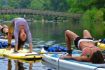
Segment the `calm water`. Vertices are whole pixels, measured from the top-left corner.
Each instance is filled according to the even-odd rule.
[[[33,51],[38,51],[39,53],[39,49],[36,48],[39,47],[43,47],[45,45],[49,46],[55,44],[59,44],[65,46],[65,42],[64,35],[65,30],[69,29],[74,31],[78,33],[79,33],[79,31],[81,31],[80,27],[79,29],[77,24],[73,26],[72,23],[68,22],[60,23],[61,22],[57,23],[51,22],[47,23],[35,22],[31,22],[30,24],[30,28],[32,33],[33,43]],[[34,61],[26,62],[14,60],[10,60],[6,58],[0,58],[0,70],[58,70],[56,69],[50,66],[53,66],[51,65],[49,66],[45,64],[43,64],[41,60],[39,61]],[[77,30],[78,29],[78,32]]]

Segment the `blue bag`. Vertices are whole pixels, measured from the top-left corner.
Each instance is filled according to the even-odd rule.
[[[66,52],[67,50],[67,48],[63,46],[56,44],[54,45],[53,45],[49,47],[45,47],[43,48],[49,52]]]

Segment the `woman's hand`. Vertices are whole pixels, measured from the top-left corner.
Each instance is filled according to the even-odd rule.
[[[71,59],[73,57],[69,54],[65,55],[64,55],[59,58],[63,59]]]
[[[29,52],[32,53],[32,43],[30,43],[29,46],[30,49]]]

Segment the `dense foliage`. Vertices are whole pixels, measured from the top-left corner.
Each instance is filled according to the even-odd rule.
[[[28,8],[42,10],[47,10],[56,11],[65,12],[76,13],[80,13],[84,15],[80,18],[80,24],[78,25],[81,25],[83,29],[87,29],[91,31],[96,37],[98,32],[98,35],[102,37],[103,35],[104,33],[105,35],[105,0],[0,0],[0,8]],[[8,16],[9,15],[5,16],[8,17]]]

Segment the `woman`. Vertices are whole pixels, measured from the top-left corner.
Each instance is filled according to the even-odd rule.
[[[83,38],[79,37],[78,35],[73,32],[69,30],[67,30],[66,32],[65,30],[65,35],[67,47],[68,51],[67,50],[68,54],[65,56],[60,57],[63,59],[65,58],[69,59],[68,58],[74,59],[80,61],[88,61],[94,63],[104,63],[104,59],[100,50],[98,47],[96,47],[92,37],[89,31],[88,30],[84,30],[83,33]],[[72,57],[72,56],[71,52],[72,54],[71,44],[73,40],[75,45],[78,49],[82,50],[82,52],[81,56],[76,57]]]
[[[14,34],[15,41],[16,45],[15,43],[16,47],[15,45],[15,50],[17,53],[17,50],[22,49],[25,42],[27,41],[29,43],[30,51],[28,52],[32,52],[32,39],[31,35],[27,21],[23,18],[15,18],[14,20],[13,18],[12,25],[10,25],[8,33],[8,45],[10,49],[11,45],[12,34]]]
[[[1,34],[0,38],[7,38],[8,34],[8,26],[7,25],[3,25],[1,26],[0,24],[0,34]]]

